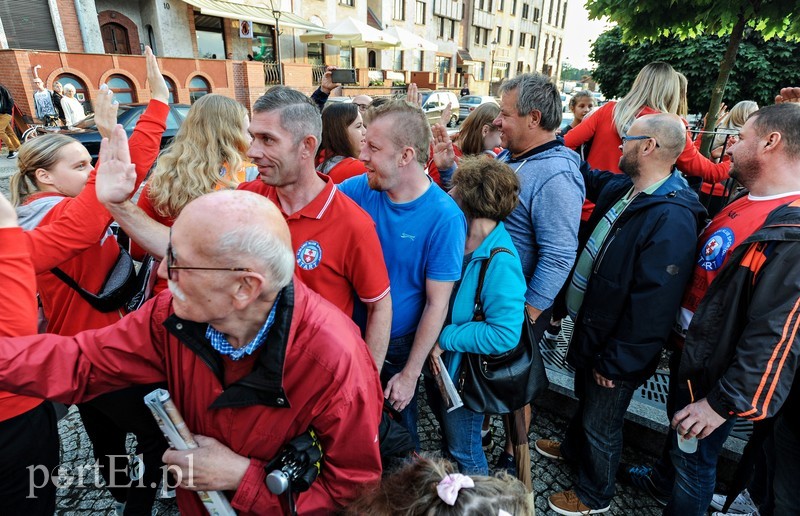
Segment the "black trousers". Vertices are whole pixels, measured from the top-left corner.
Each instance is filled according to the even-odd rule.
[[[59,461],[59,438],[55,413],[51,403],[46,401],[36,407],[9,420],[0,422],[0,514],[14,514],[28,516],[52,516],[55,511],[55,500],[56,488],[52,478],[56,473]]]
[[[111,494],[117,502],[125,503],[124,515],[150,515],[157,491],[157,487],[162,475],[162,464],[161,458],[168,445],[150,411],[145,405],[143,399],[145,395],[157,388],[166,388],[165,384],[135,386],[102,395],[78,406],[84,426],[93,445],[95,458],[99,461],[100,472]],[[141,455],[144,468],[142,480],[133,483],[124,468],[128,465],[123,457],[128,455],[126,444],[128,432],[135,434],[137,441],[136,454]],[[112,465],[114,470],[113,479],[111,474]]]

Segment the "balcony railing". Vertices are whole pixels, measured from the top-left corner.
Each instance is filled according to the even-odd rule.
[[[265,81],[265,85],[275,85],[280,84],[280,77],[279,64],[275,62],[264,62]]]
[[[315,84],[320,84],[323,76],[326,70],[326,65],[314,65],[312,68],[312,77]]]

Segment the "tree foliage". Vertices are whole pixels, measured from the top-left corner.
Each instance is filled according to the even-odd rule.
[[[591,70],[587,69],[577,68],[571,65],[568,61],[563,61],[562,66],[561,79],[568,81],[581,81],[585,75],[586,76],[591,75]]]
[[[690,113],[705,112],[708,108],[712,92],[718,73],[718,65],[727,47],[727,38],[716,36],[701,36],[683,39],[676,36],[660,38],[657,42],[648,40],[638,43],[625,43],[622,39],[623,30],[617,26],[605,32],[595,41],[590,57],[597,65],[591,77],[598,82],[606,98],[625,96],[640,69],[651,61],[665,61],[686,76],[689,82],[688,97]],[[741,100],[754,100],[761,105],[771,104],[781,86],[800,84],[800,44],[778,37],[767,40],[755,31],[748,30],[739,49],[739,55],[728,81],[723,100],[729,107]]]
[[[656,40],[662,37],[677,36],[681,38],[688,38],[704,35],[722,36],[730,33],[741,16],[745,19],[748,26],[760,33],[767,39],[777,36],[800,39],[800,0],[792,0],[699,0],[689,1],[671,0],[588,0],[586,6],[592,19],[607,17],[620,25],[624,41]]]

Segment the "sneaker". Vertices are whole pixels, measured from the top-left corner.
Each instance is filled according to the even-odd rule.
[[[656,486],[652,478],[653,469],[649,466],[625,464],[620,464],[617,474],[617,478],[621,483],[632,486],[640,490],[645,492],[658,503],[662,507],[666,506],[671,494],[663,491]]]
[[[556,460],[563,461],[564,459],[560,449],[561,443],[558,441],[546,439],[540,439],[535,442],[535,448],[538,453],[545,457]]]
[[[516,477],[517,475],[516,462],[514,456],[506,452],[507,451],[502,451],[495,464],[495,471],[506,471],[510,476]]]
[[[557,513],[568,516],[576,516],[605,513],[610,510],[610,505],[600,509],[592,509],[582,503],[574,491],[570,490],[551,495],[548,499],[548,503],[550,508]]]
[[[745,488],[736,498],[731,505],[727,514],[748,514],[757,513],[758,511],[757,505],[753,501],[747,490]],[[721,494],[714,494],[710,503],[710,507],[717,511],[721,511],[726,501],[727,495]]]
[[[16,151],[12,151],[8,153],[7,158],[8,159],[14,159],[17,157],[17,153]]]
[[[561,331],[561,324],[556,325],[551,322],[546,329],[543,335],[545,339],[552,341],[557,341]]]

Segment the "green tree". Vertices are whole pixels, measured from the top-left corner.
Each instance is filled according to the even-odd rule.
[[[577,68],[571,65],[568,61],[563,61],[562,68],[561,79],[568,81],[581,81],[584,76],[592,74],[590,70],[586,69]]]
[[[607,17],[619,24],[623,32],[623,40],[630,41],[652,40],[673,35],[683,38],[712,34],[729,38],[725,52],[719,63],[717,79],[713,87],[708,112],[706,130],[713,130],[716,117],[730,73],[734,65],[746,27],[759,32],[767,39],[777,36],[796,39],[800,36],[800,0],[730,0],[723,2],[716,0],[697,0],[690,2],[655,0],[588,0],[586,6],[592,18]],[[704,142],[704,152],[708,152],[711,138]]]
[[[661,38],[656,42],[649,40],[636,43],[626,43],[622,41],[622,30],[617,26],[600,35],[593,45],[591,57],[597,66],[591,76],[599,83],[606,97],[621,97],[627,93],[640,69],[646,64],[653,61],[665,61],[686,76],[689,82],[688,101],[690,112],[694,113],[706,111],[711,101],[711,94],[718,72],[713,66],[724,53],[727,43],[724,37],[703,35],[682,40],[675,36]],[[723,100],[729,107],[741,100],[754,100],[761,105],[770,104],[781,85],[800,84],[800,64],[796,58],[800,53],[800,44],[780,38],[765,39],[756,31],[747,31],[739,48],[739,56],[730,75]]]

